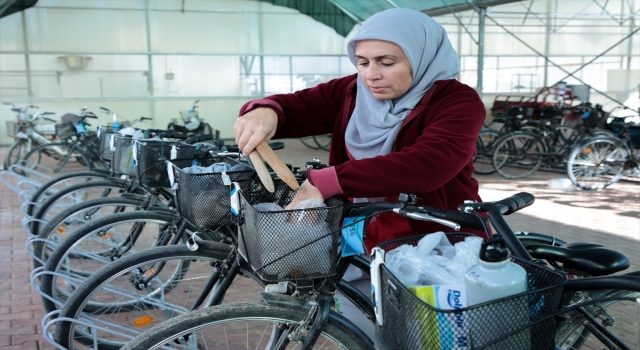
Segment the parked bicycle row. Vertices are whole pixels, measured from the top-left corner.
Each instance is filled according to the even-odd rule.
[[[97,141],[97,134],[98,128],[92,126],[88,120],[99,118],[84,106],[79,113],[66,113],[58,120],[52,119],[53,112],[39,111],[39,107],[31,105],[23,107],[17,107],[11,103],[3,103],[11,106],[11,111],[16,112],[16,119],[7,121],[7,135],[15,140],[9,149],[8,154],[3,163],[5,169],[24,158],[33,163],[39,163],[42,157],[59,159],[64,167],[69,161],[79,163],[90,168],[100,167],[99,152]],[[191,136],[214,133],[211,126],[199,119],[196,100],[189,110],[180,111],[181,122],[170,122],[166,131],[171,130]],[[139,122],[153,120],[147,117],[139,117],[130,121],[124,120],[112,110],[104,107],[100,107],[103,112],[109,115],[110,123],[102,129],[117,131],[123,128],[134,126]]]
[[[530,120],[525,118],[522,108],[503,107],[504,112],[481,130],[476,144],[477,154],[474,160],[475,173],[480,175],[491,174],[495,172],[508,179],[521,179],[531,175],[541,168],[565,172],[573,184],[579,188],[587,190],[599,190],[617,182],[623,175],[634,176],[640,175],[640,155],[637,151],[640,147],[640,125],[629,122],[627,118],[611,118],[599,106],[593,107],[589,104],[570,107],[563,107],[564,115],[549,119]]]
[[[35,261],[30,283],[43,297],[43,306],[48,313],[43,322],[44,337],[59,349],[91,348],[112,349],[292,348],[363,349],[576,349],[588,346],[628,349],[638,346],[637,334],[628,334],[627,318],[615,312],[637,309],[640,295],[640,272],[626,272],[630,264],[627,256],[597,244],[563,241],[544,234],[514,234],[503,217],[533,204],[534,196],[524,192],[496,202],[462,202],[458,212],[416,205],[416,196],[402,193],[397,202],[351,203],[335,197],[311,207],[284,210],[307,173],[280,164],[272,150],[283,146],[274,142],[271,148],[258,147],[259,156],[243,157],[235,147],[219,142],[199,144],[205,136],[182,141],[148,137],[155,133],[136,129],[133,136],[107,129],[99,132],[100,160],[110,165],[108,170],[73,171],[68,165],[55,171],[44,163],[16,163],[0,174],[0,181],[14,188],[23,202],[23,227],[28,236],[26,248]],[[451,245],[472,237],[463,228],[482,230],[492,239],[484,242],[505,258],[508,249],[512,261],[526,270],[526,291],[452,310],[422,301],[390,268],[384,257],[400,247],[418,245],[422,236],[381,243],[370,263],[357,253],[363,247],[346,240],[344,230],[361,226],[377,214],[389,211],[415,220],[434,221],[450,227],[453,233],[445,235]],[[375,331],[372,337],[334,309],[334,293],[338,290],[364,312]],[[372,299],[342,279],[349,265],[371,275],[375,291]],[[262,290],[258,300],[223,303],[240,286]],[[320,161],[311,161],[306,166],[320,168]]]

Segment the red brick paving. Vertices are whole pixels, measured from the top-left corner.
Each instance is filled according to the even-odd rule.
[[[587,241],[600,243],[629,255],[634,269],[640,268],[640,182],[619,182],[603,191],[590,192],[586,191],[564,192],[547,187],[548,179],[564,176],[562,174],[539,172],[532,177],[517,181],[506,180],[496,175],[478,177],[481,187],[481,195],[484,200],[497,200],[521,191],[531,192],[537,199],[534,205],[508,217],[507,220],[514,230],[521,230],[552,234],[568,241]],[[0,349],[41,350],[55,348],[42,338],[41,321],[45,314],[41,305],[40,295],[31,289],[28,277],[33,265],[23,246],[27,236],[20,225],[20,203],[15,192],[0,184]],[[296,140],[288,140],[286,149],[278,152],[284,160],[296,166],[302,166],[305,161],[315,157],[327,161],[326,152],[309,150]],[[4,159],[8,148],[4,147],[0,149],[0,161]],[[237,296],[243,289],[239,288],[227,294]]]

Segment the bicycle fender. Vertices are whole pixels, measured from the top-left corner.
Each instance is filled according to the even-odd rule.
[[[263,301],[268,304],[300,310],[304,312],[309,312],[315,303],[287,295],[274,293],[260,292],[259,294]],[[352,322],[343,316],[332,310],[329,313],[329,319],[334,323],[347,330],[367,344],[368,348],[374,349],[373,341],[357,326]]]

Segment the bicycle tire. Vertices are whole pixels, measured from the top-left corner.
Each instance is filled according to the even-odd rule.
[[[584,292],[579,296],[583,300],[596,300],[609,299],[602,302],[585,306],[585,310],[593,317],[604,325],[608,331],[630,348],[637,349],[640,345],[640,339],[636,323],[629,327],[624,323],[630,315],[634,316],[634,322],[638,322],[637,315],[640,311],[640,307],[635,299],[629,302],[629,298],[636,299],[640,296],[640,292],[623,290],[602,290],[604,291]],[[568,319],[559,325],[556,335],[556,346],[563,350],[574,350],[579,349],[586,345],[589,349],[604,349],[607,345],[602,343],[585,327],[585,323],[590,323],[583,314],[573,311],[565,315]],[[615,317],[611,314],[615,312]]]
[[[26,207],[26,216],[32,216],[37,205],[42,203],[50,195],[72,184],[66,184],[77,179],[86,179],[88,182],[96,179],[104,179],[110,177],[110,173],[101,172],[93,170],[86,171],[64,174],[50,180],[41,186],[35,191],[30,200],[31,204]]]
[[[34,221],[29,224],[28,227],[32,235],[38,235],[42,226],[41,220],[47,221],[67,209],[62,209],[69,201],[75,205],[78,200],[82,202],[90,199],[87,191],[97,190],[97,194],[98,198],[106,198],[114,189],[119,193],[129,188],[129,184],[125,181],[113,179],[92,181],[73,185],[57,192],[48,197],[38,208],[33,216]],[[82,198],[73,198],[79,196],[80,194]]]
[[[77,204],[65,210],[50,220],[40,231],[38,235],[39,240],[33,243],[34,265],[34,269],[42,266],[41,261],[47,261],[45,247],[47,247],[46,241],[60,242],[71,233],[75,231],[73,224],[85,225],[89,223],[89,220],[97,220],[108,215],[101,216],[102,209],[112,207],[111,211],[126,208],[132,208],[136,210],[140,208],[144,205],[144,201],[139,199],[127,199],[119,197],[111,198],[98,198]],[[81,218],[75,219],[77,215],[82,215]]]
[[[57,310],[56,304],[46,296],[59,301],[65,301],[71,293],[59,287],[58,283],[65,286],[65,289],[77,288],[78,283],[65,278],[58,280],[57,274],[72,275],[80,280],[84,279],[104,265],[128,255],[155,246],[179,218],[177,214],[171,214],[167,211],[136,211],[110,215],[85,226],[72,234],[59,244],[49,257],[44,267],[44,273],[41,278],[40,290],[46,312]],[[131,230],[140,230],[139,239],[131,245],[129,239]],[[113,226],[124,225],[123,233],[118,232]],[[73,256],[85,258],[72,259]],[[128,244],[124,247],[129,249],[122,249],[124,244]]]
[[[29,141],[23,139],[19,139],[14,142],[10,147],[7,153],[7,155],[3,163],[3,166],[6,171],[10,166],[17,163],[21,159],[30,151],[25,149]]]
[[[496,130],[486,129],[480,131],[476,144],[476,154],[473,159],[474,167],[474,173],[481,175],[489,175],[496,172],[492,162],[493,150],[496,142],[502,134]]]
[[[269,345],[269,333],[279,325],[291,324],[295,325],[306,317],[306,311],[297,309],[259,303],[252,304],[231,304],[218,306],[195,311],[173,318],[143,333],[124,346],[122,350],[147,350],[156,349],[169,342],[176,349],[179,344],[172,342],[176,337],[184,339],[184,335],[191,334],[190,339],[197,335],[199,348],[216,349],[215,344],[202,346],[205,334],[203,329],[218,326],[235,323],[245,324],[240,327],[224,327],[226,332],[223,336],[214,337],[220,342],[228,341],[224,348],[233,344],[242,344],[248,348],[256,349],[263,348],[260,344]],[[330,317],[313,349],[325,348],[330,349],[336,348],[354,350],[368,348],[363,341],[351,333],[347,328],[343,327]],[[258,337],[249,339],[249,334],[242,336],[242,342],[234,342],[232,331],[255,331]],[[259,321],[266,322],[264,326],[259,327],[255,326]],[[324,347],[328,343],[333,343],[334,347]],[[289,348],[300,344],[290,344]],[[197,330],[197,334],[192,333]]]
[[[585,190],[598,190],[606,188],[619,180],[622,176],[627,159],[631,153],[618,139],[605,136],[597,136],[588,139],[573,148],[569,154],[566,167],[569,179],[578,187]]]
[[[164,285],[169,285],[171,292],[175,288],[180,289],[174,293],[162,292],[166,295],[164,300],[174,306],[189,309],[198,293],[187,293],[184,288],[197,291],[209,278],[199,278],[198,269],[194,269],[195,265],[208,269],[202,275],[208,277],[211,273],[210,261],[226,259],[233,248],[225,244],[210,242],[200,242],[200,247],[194,252],[184,245],[176,246],[159,247],[133,254],[110,264],[99,270],[87,279],[70,297],[61,310],[59,317],[77,319],[88,312],[94,321],[102,316],[109,322],[138,320],[146,316],[153,318],[151,323],[136,327],[133,333],[139,333],[159,323],[162,319],[171,317],[171,314],[163,313],[163,305],[150,305],[148,299],[151,293],[145,295],[146,300],[139,300],[138,294],[143,291],[137,290],[128,276],[143,274],[161,261],[176,260],[176,269],[184,273],[176,278],[172,275]],[[78,327],[74,322],[63,321],[56,324],[55,340],[65,348],[72,348],[75,341],[85,345],[92,345],[93,341],[86,333],[82,326]],[[124,345],[123,340],[117,341],[117,335],[110,334],[98,335],[98,349],[118,349]],[[264,283],[248,272],[243,270],[244,275],[250,277],[257,282],[260,290],[264,287]],[[111,296],[117,294],[119,305],[103,302],[111,300]],[[112,315],[121,311],[127,314],[125,319],[120,315]],[[180,262],[186,262],[189,271],[185,271]],[[158,295],[159,286],[152,291]],[[238,285],[238,278],[244,278],[237,276],[234,285]],[[173,265],[167,264],[162,269]]]
[[[52,170],[54,174],[59,174],[64,172],[85,170],[94,168],[93,164],[90,160],[89,156],[84,153],[75,143],[50,143],[35,147],[23,157],[20,161],[25,167],[37,168],[39,166],[44,166]],[[71,148],[73,153],[69,154]]]
[[[323,150],[328,151],[330,150],[331,138],[332,134],[323,134],[325,135],[321,135],[313,136],[314,142],[317,144],[318,148]]]
[[[546,147],[536,135],[525,132],[514,132],[504,136],[496,142],[492,159],[492,163],[498,174],[507,179],[520,179],[529,176],[537,171],[541,165],[543,158],[542,154],[546,151]]]
[[[301,137],[300,140],[305,146],[311,149],[316,150],[317,150],[319,146],[318,145],[315,141],[313,136],[309,136],[307,137]]]

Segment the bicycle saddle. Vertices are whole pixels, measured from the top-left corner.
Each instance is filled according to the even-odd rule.
[[[538,244],[527,245],[526,249],[534,259],[547,259],[553,261],[560,262],[577,270],[585,272],[593,276],[598,276],[609,275],[629,268],[630,262],[627,256],[617,251],[612,250],[600,245],[592,243],[575,242],[560,247]]]

